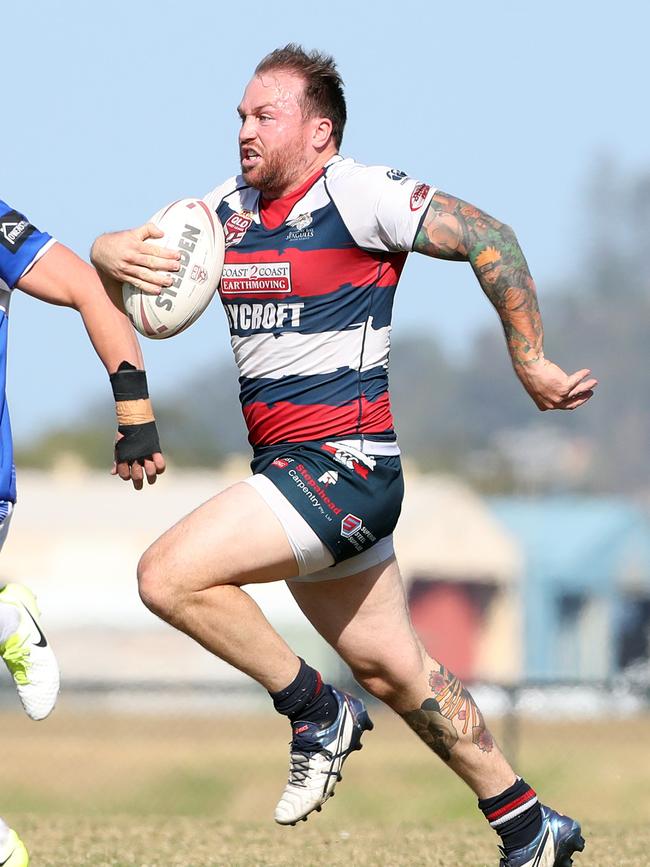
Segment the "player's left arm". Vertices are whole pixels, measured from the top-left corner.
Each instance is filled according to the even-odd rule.
[[[54,243],[17,282],[18,288],[37,299],[53,304],[73,308],[79,312],[94,349],[110,376],[116,403],[119,436],[116,446],[116,461],[113,472],[125,480],[131,480],[137,489],[141,488],[145,476],[150,484],[164,471],[165,462],[160,450],[154,415],[149,399],[141,351],[133,329],[127,317],[109,298],[95,270],[68,248],[59,243]]]
[[[501,320],[514,369],[522,384],[540,410],[578,408],[592,396],[597,380],[590,377],[590,369],[582,369],[570,375],[544,357],[543,328],[535,285],[522,250],[512,229],[467,202],[439,191],[432,197],[413,246],[415,251],[437,258],[469,262],[483,290],[495,308]]]

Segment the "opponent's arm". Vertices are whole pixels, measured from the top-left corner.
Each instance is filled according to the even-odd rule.
[[[512,229],[470,204],[440,191],[433,196],[415,241],[414,250],[436,258],[469,262],[483,290],[499,314],[515,372],[525,388],[540,410],[557,409],[575,409],[590,399],[597,382],[586,368],[569,375],[543,356],[543,329],[534,282],[523,253]]]
[[[141,489],[145,474],[150,484],[164,471],[165,462],[161,452],[152,408],[148,396],[141,352],[133,329],[125,314],[115,306],[106,294],[95,270],[62,244],[55,243],[18,281],[17,285],[22,291],[44,301],[78,310],[93,346],[110,376],[116,403],[119,439],[116,443],[116,461],[113,471],[125,480],[132,479],[135,489]]]

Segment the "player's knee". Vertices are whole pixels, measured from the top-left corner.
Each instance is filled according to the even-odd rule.
[[[407,689],[422,676],[422,661],[419,654],[402,654],[397,653],[393,656],[374,660],[360,660],[350,663],[355,679],[365,690],[380,700],[392,706]]]
[[[149,550],[141,558],[138,565],[137,574],[139,595],[147,608],[163,619],[169,621],[173,618],[174,604],[174,594],[166,581],[160,564]]]

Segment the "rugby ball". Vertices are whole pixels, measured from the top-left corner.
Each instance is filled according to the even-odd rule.
[[[219,283],[223,266],[225,241],[223,229],[218,219],[201,199],[185,198],[172,203],[156,213],[151,219],[165,234],[161,239],[148,239],[150,243],[176,250],[180,253],[180,270],[172,273],[175,282],[170,286],[161,288],[160,295],[145,294],[127,282],[123,284],[123,298],[126,312],[137,331],[146,337],[158,339],[174,336],[190,326],[204,311],[214,295]]]

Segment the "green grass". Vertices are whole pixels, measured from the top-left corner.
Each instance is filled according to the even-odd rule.
[[[474,796],[394,717],[375,713],[376,730],[367,737],[364,751],[350,759],[336,797],[306,823],[288,830],[274,825],[271,814],[286,777],[288,729],[280,718],[176,718],[78,715],[64,708],[38,727],[14,714],[1,714],[3,797],[0,812],[18,829],[31,851],[33,867],[200,867],[268,865],[309,867],[313,865],[440,865],[446,867],[497,867],[495,837],[478,812]],[[629,720],[546,725],[528,722],[522,726],[519,770],[548,802],[582,820],[589,849],[575,861],[577,867],[640,867],[650,863],[650,749],[650,717]]]

